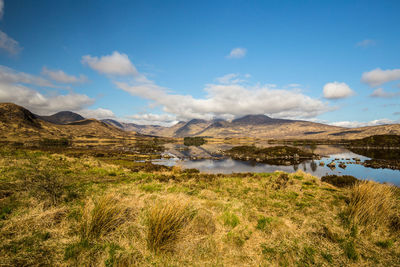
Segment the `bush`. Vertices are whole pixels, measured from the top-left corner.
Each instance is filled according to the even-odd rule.
[[[387,225],[391,222],[396,202],[393,186],[367,181],[358,183],[352,187],[350,201],[348,209],[349,216],[352,222],[358,225],[362,225],[368,227],[374,227]]]
[[[328,175],[321,177],[321,181],[331,184],[338,187],[348,187],[353,186],[356,182],[360,181],[358,179],[352,176],[348,175],[339,176],[337,175]]]
[[[179,235],[182,230],[193,217],[193,210],[190,209],[189,205],[181,200],[173,199],[167,201],[158,203],[151,207],[148,214],[147,223],[148,230],[147,237],[147,242],[148,246],[151,250],[156,252],[165,251],[173,251],[175,244],[179,237]]]
[[[81,239],[94,239],[99,237],[104,234],[108,233],[114,230],[119,226],[126,220],[128,213],[128,209],[122,206],[119,201],[115,196],[111,195],[106,195],[94,201],[92,205],[89,204],[86,209],[83,216],[84,219],[81,230]]]

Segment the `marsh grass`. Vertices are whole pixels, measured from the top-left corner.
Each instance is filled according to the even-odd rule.
[[[189,221],[194,217],[195,211],[187,202],[177,198],[169,198],[155,204],[148,210],[147,225],[148,229],[147,236],[147,246],[153,251],[158,252],[173,251],[175,243],[176,243],[183,228],[188,225]]]

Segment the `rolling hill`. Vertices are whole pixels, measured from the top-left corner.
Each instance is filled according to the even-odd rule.
[[[57,124],[46,121],[40,116],[34,114],[28,110],[22,107],[12,103],[0,103],[0,141],[33,141],[45,138],[55,139],[58,138],[64,138],[75,139],[92,137],[91,138],[122,138],[134,135],[118,128],[94,119],[88,119],[76,120],[72,122],[63,124],[57,121]],[[80,115],[71,112],[71,113],[61,113],[63,114],[72,115],[72,117],[79,118]],[[65,116],[60,116],[65,119]]]

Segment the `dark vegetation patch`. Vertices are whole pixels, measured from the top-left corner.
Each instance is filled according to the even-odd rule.
[[[379,159],[381,160],[374,159],[370,159],[372,160],[365,160],[363,164],[366,167],[377,169],[383,168],[395,170],[400,170],[400,159],[386,160]]]
[[[349,150],[353,152],[354,153],[368,157],[374,159],[379,159],[388,160],[399,159],[400,157],[400,149],[392,149],[372,148],[357,148],[349,147]]]
[[[135,146],[134,151],[139,153],[148,154],[155,153],[159,153],[165,150],[162,140],[161,140],[157,138],[153,138],[149,140],[138,140],[135,144]]]
[[[184,145],[187,146],[200,146],[206,143],[206,140],[202,137],[184,137]]]
[[[355,147],[395,147],[400,148],[400,135],[374,135],[362,139],[354,140],[349,141],[349,145]]]
[[[327,131],[310,131],[308,132],[304,132],[305,135],[309,135],[318,134],[326,132]]]
[[[358,179],[352,176],[348,175],[339,176],[337,175],[328,175],[321,177],[321,181],[331,184],[338,187],[349,187],[353,185],[358,181],[360,181]]]
[[[42,147],[66,147],[70,146],[72,142],[68,139],[66,138],[54,139],[50,139],[46,138],[39,141],[39,145]]]
[[[363,132],[359,130],[353,130],[351,131],[344,131],[336,133],[329,134],[329,135],[336,136],[342,136],[347,134],[358,133]]]
[[[301,149],[296,147],[282,146],[278,146],[263,148],[252,146],[238,146],[224,152],[224,154],[238,160],[251,160],[270,164],[283,165],[287,165],[298,164],[302,161],[307,159],[311,159],[316,155],[310,152]]]

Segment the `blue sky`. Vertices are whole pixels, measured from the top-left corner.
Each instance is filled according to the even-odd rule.
[[[194,118],[209,119],[215,117],[230,119],[252,113],[263,113],[270,116],[311,120],[346,126],[373,125],[400,121],[400,1],[73,1],[40,1],[0,0],[0,102],[12,102],[22,105],[39,114],[49,114],[64,110],[73,110],[87,117],[110,118],[149,124],[167,123]]]

